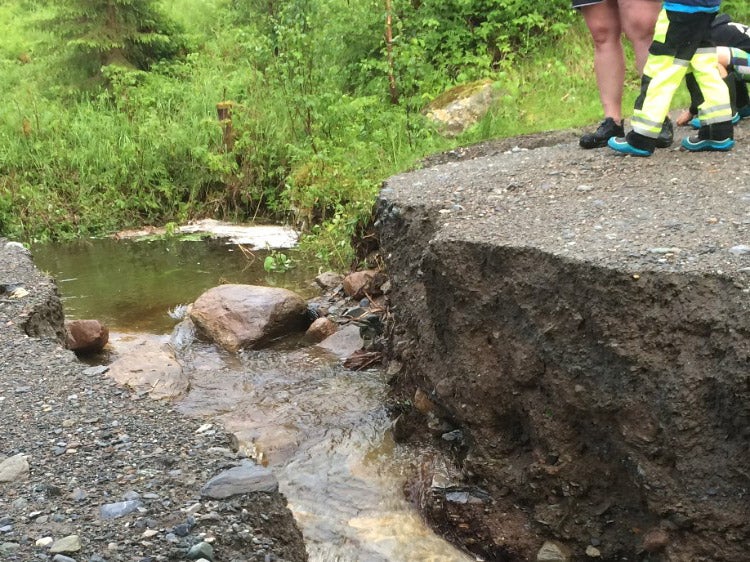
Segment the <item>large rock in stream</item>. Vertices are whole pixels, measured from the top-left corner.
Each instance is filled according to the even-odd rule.
[[[389,353],[403,365],[393,387],[401,406],[419,396],[429,398],[430,407],[403,411],[396,434],[443,445],[454,454],[456,480],[440,486],[428,477],[421,499],[428,517],[454,540],[493,560],[535,560],[547,540],[569,547],[573,560],[750,561],[750,172],[743,165],[750,157],[749,135],[739,127],[737,149],[728,154],[694,154],[662,149],[649,159],[622,158],[609,151],[581,151],[573,141],[525,150],[521,139],[456,151],[431,167],[391,178],[382,189],[377,208],[377,225],[392,284],[390,303],[396,326]]]
[[[197,329],[213,341],[229,351],[235,352],[244,347],[260,347],[275,337],[306,329],[310,323],[307,313],[307,303],[303,298],[292,291],[280,288],[235,284],[225,284],[208,290],[199,297],[192,306],[189,314]]]

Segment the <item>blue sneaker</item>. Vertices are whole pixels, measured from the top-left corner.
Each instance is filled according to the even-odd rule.
[[[750,116],[750,105],[747,105],[743,107],[738,109],[738,113],[741,119],[746,118]]]
[[[627,142],[626,138],[620,137],[611,137],[608,141],[608,146],[618,152],[635,156],[644,157],[652,156],[652,152],[634,147]]]
[[[735,143],[733,139],[729,138],[722,140],[702,139],[697,135],[684,138],[681,143],[682,147],[689,151],[695,152],[702,151],[727,151],[734,147]]]
[[[747,117],[750,113],[750,106],[748,106],[742,110],[747,112],[744,116],[740,111],[735,113],[732,117],[732,125],[737,124],[743,117]],[[689,123],[692,128],[697,130],[701,128],[701,124],[699,118],[695,117]]]

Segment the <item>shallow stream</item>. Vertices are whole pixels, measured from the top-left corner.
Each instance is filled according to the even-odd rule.
[[[191,377],[191,392],[175,406],[186,415],[220,423],[274,471],[304,534],[311,561],[404,562],[448,562],[473,560],[431,532],[403,496],[402,489],[407,468],[416,461],[391,439],[388,418],[383,406],[386,393],[384,374],[378,370],[355,372],[343,369],[338,358],[318,348],[288,345],[283,348],[229,354],[197,341],[180,355]],[[248,252],[222,242],[92,240],[68,245],[46,245],[33,248],[35,264],[57,280],[68,319],[96,318],[108,325],[114,352],[125,352],[131,342],[146,339],[168,342],[180,307],[193,301],[205,290],[224,282],[285,286],[308,298],[316,292],[308,283],[318,272],[302,265],[284,274],[269,274],[263,270],[264,252]]]

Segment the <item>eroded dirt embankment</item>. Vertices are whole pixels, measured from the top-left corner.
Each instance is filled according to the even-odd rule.
[[[555,134],[547,147],[535,137],[533,151],[489,144],[453,153],[425,169],[391,178],[380,193],[377,227],[393,287],[390,300],[395,329],[390,340],[395,389],[401,411],[396,433],[403,438],[441,443],[456,465],[451,485],[436,485],[433,461],[425,462],[418,496],[428,517],[451,538],[491,560],[534,560],[546,540],[575,560],[743,561],[750,559],[750,468],[750,186],[750,141],[741,126],[737,131],[738,147],[730,154],[690,154],[669,148],[648,159],[622,158],[607,150],[586,152],[577,148],[573,137]]]

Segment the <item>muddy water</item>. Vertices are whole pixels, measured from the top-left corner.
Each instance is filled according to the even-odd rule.
[[[305,536],[311,561],[411,562],[416,561],[448,562],[473,560],[433,534],[402,496],[404,476],[413,459],[391,440],[388,418],[383,407],[386,390],[383,372],[376,370],[355,373],[342,368],[339,359],[318,348],[289,345],[285,348],[228,354],[209,345],[195,343],[183,351],[182,358],[191,377],[191,393],[176,406],[187,416],[220,423],[236,435],[242,447],[274,471]],[[168,314],[179,306],[193,301],[202,291],[225,280],[243,283],[284,285],[303,294],[309,290],[310,270],[300,267],[295,274],[270,276],[262,270],[262,259],[248,265],[246,256],[221,244],[189,243],[129,243],[97,241],[81,245],[34,248],[36,265],[57,278],[68,318],[100,318],[110,325],[114,350],[126,354],[129,342],[145,338],[167,342],[176,321]]]

